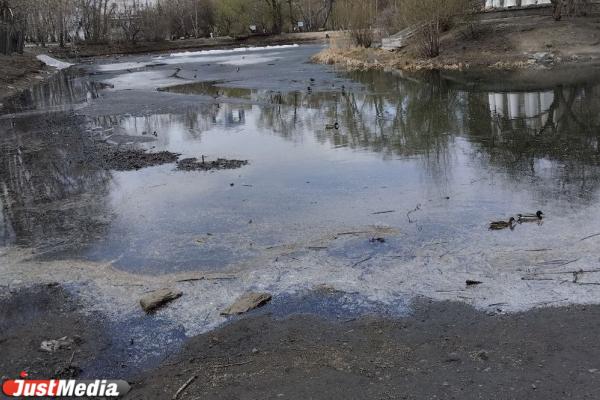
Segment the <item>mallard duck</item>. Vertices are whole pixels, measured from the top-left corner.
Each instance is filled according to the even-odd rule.
[[[333,129],[337,129],[335,130],[339,129],[339,124],[340,123],[336,122],[333,124],[326,124],[325,128],[329,130]]]
[[[514,217],[509,217],[511,218],[507,221],[495,221],[490,223],[489,229],[494,230],[499,230],[507,228],[511,228],[511,230],[514,226],[515,221],[516,221]]]
[[[534,214],[518,214],[518,222],[537,221],[542,220],[544,215],[543,211],[538,211]]]

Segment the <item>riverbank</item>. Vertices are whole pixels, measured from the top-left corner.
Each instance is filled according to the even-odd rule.
[[[21,55],[16,54],[11,56],[0,55],[0,104],[2,99],[15,95],[25,89],[29,88],[44,79],[50,72],[41,61],[39,61],[33,54],[26,53]]]
[[[284,33],[277,35],[259,35],[240,38],[223,37],[219,38],[196,38],[153,42],[121,43],[99,44],[82,44],[63,48],[57,47],[50,47],[42,51],[54,57],[72,60],[84,58],[118,55],[153,53],[161,53],[173,51],[223,49],[236,47],[259,46],[306,43],[323,42],[329,37],[334,37],[340,34],[336,32],[324,32]],[[36,47],[34,51],[41,51]]]
[[[600,320],[600,306],[583,307],[579,306],[535,310],[520,314],[490,316],[458,303],[422,301],[416,305],[414,314],[405,318],[389,319],[368,316],[355,320],[329,320],[313,315],[295,315],[280,319],[267,315],[245,318],[210,333],[189,339],[182,351],[134,384],[129,399],[171,399],[180,387],[192,377],[197,377],[179,394],[178,399],[272,399],[420,399],[433,398],[488,399],[492,398],[535,399],[592,398],[598,389],[600,347],[594,333]]]
[[[57,283],[13,291],[0,302],[2,333],[0,343],[4,356],[0,363],[4,375],[11,378],[24,369],[32,378],[67,377],[124,378],[133,385],[128,399],[171,399],[186,381],[193,380],[179,393],[178,399],[273,398],[301,399],[430,398],[455,398],[468,399],[491,398],[538,399],[591,398],[598,388],[600,349],[595,333],[600,319],[600,306],[577,306],[537,309],[522,313],[489,315],[460,303],[417,300],[409,316],[397,318],[368,315],[358,318],[336,317],[302,313],[277,316],[266,306],[213,331],[187,339],[179,351],[173,346],[172,355],[155,368],[140,375],[124,372],[127,354],[137,343],[126,337],[110,337],[101,314],[84,313],[80,302]],[[40,347],[43,341],[66,337],[64,345],[54,351],[43,351]],[[319,296],[336,296],[336,291],[320,291]],[[310,301],[310,295],[298,301]]]
[[[84,44],[62,48],[57,46],[39,47],[28,47],[24,54],[16,54],[9,56],[0,55],[0,100],[11,97],[20,92],[31,87],[45,79],[53,70],[35,57],[39,55],[48,55],[54,58],[76,62],[80,62],[84,59],[92,59],[107,56],[114,56],[153,53],[164,53],[174,51],[204,50],[254,46],[270,46],[288,44],[311,43],[321,43],[341,35],[339,32],[307,32],[305,33],[287,33],[265,36],[260,35],[243,38],[220,38],[210,39],[204,38],[154,42],[139,42],[134,45],[127,43],[95,44]]]
[[[336,74],[333,69],[306,62],[321,47],[317,45],[207,54],[126,57],[62,72],[5,111],[0,121],[0,181],[4,186],[0,232],[0,316],[0,345],[4,374],[14,376],[25,368],[33,378],[59,375],[127,379],[134,387],[131,398],[170,398],[189,381],[176,398],[463,398],[593,398],[598,388],[598,345],[593,341],[599,318],[598,203],[599,172],[595,136],[599,104],[593,70],[585,85],[560,79],[548,87],[531,86],[525,94],[498,75],[485,82],[460,77],[419,81],[382,73]],[[171,154],[181,154],[181,158],[249,160],[239,170],[181,171]],[[221,315],[237,298],[251,291],[271,294],[270,303],[239,318]],[[171,288],[183,295],[149,315],[140,306],[140,299],[159,288]],[[489,222],[543,208],[545,219],[520,223],[513,230],[489,231]],[[160,155],[163,164],[126,149],[130,146]],[[40,345],[56,339],[60,348],[48,353]],[[185,83],[195,90],[168,91]],[[106,151],[109,144],[127,152]]]
[[[338,47],[332,46],[312,58],[314,62],[336,65],[353,70],[382,69],[391,69],[412,71],[425,70],[506,70],[529,69],[549,69],[559,66],[590,64],[600,62],[600,19],[587,17],[565,19],[557,22],[549,16],[531,16],[526,18],[514,18],[498,20],[483,21],[473,28],[456,28],[444,34],[441,39],[441,54],[434,58],[423,57],[414,41],[402,49],[395,51],[373,49]]]

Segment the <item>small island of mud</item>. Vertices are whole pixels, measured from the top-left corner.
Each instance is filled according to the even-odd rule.
[[[110,146],[101,146],[99,150],[104,168],[119,171],[138,170],[143,168],[176,162],[180,154],[174,153],[167,151],[163,151],[151,153],[140,149],[129,149],[123,150]]]
[[[214,170],[235,169],[240,168],[248,164],[247,160],[226,159],[220,158],[216,160],[212,161],[205,161],[203,156],[202,160],[198,160],[197,158],[186,158],[181,160],[177,162],[177,169],[184,171],[209,171]]]

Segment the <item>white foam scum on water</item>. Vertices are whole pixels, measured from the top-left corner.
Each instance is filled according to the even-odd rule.
[[[97,66],[98,71],[109,72],[122,71],[132,69],[138,69],[159,64],[178,65],[196,62],[206,62],[229,65],[247,65],[272,62],[280,55],[279,50],[295,48],[300,46],[296,44],[289,45],[254,47],[239,48],[224,50],[208,50],[192,52],[186,52],[174,53],[168,56],[159,56],[147,61],[134,61],[103,64]],[[261,54],[255,54],[253,53],[264,52]]]
[[[325,245],[333,240],[334,234],[319,240],[266,249],[261,257],[227,271],[231,276],[211,275],[213,279],[179,282],[187,277],[202,275],[198,272],[151,276],[134,274],[115,269],[110,263],[102,264],[74,260],[45,262],[27,261],[31,254],[23,249],[3,249],[0,256],[0,281],[12,288],[27,286],[42,282],[58,282],[68,287],[75,287],[90,313],[100,312],[115,320],[126,319],[142,313],[138,300],[145,292],[164,287],[175,287],[184,292],[182,297],[159,311],[154,317],[183,327],[189,336],[212,330],[226,320],[218,314],[237,297],[250,290],[268,291],[275,296],[292,293],[325,284],[341,291],[354,294],[365,300],[391,306],[423,296],[435,300],[464,302],[484,311],[520,312],[538,307],[574,304],[600,304],[600,270],[599,253],[600,235],[584,239],[572,231],[554,240],[547,239],[549,246],[543,248],[537,243],[524,243],[522,247],[496,242],[493,247],[488,244],[496,233],[481,234],[479,239],[468,238],[449,243],[436,241],[420,244],[411,260],[397,259],[384,254],[358,264],[348,260],[327,256],[325,252],[307,251],[308,246]],[[466,279],[480,280],[483,284],[467,287]],[[588,272],[573,274],[580,270]]]
[[[190,52],[189,51],[183,52],[171,53],[170,56],[173,57],[185,57],[194,56],[213,55],[217,55],[239,53],[245,53],[266,50],[276,50],[294,48],[300,46],[297,44],[293,44],[289,45],[260,46],[252,47],[244,47],[229,49],[207,50],[198,51]],[[157,59],[161,59],[158,56]]]
[[[38,55],[36,58],[45,64],[51,67],[53,67],[59,70],[60,70],[68,68],[74,64],[59,60],[55,58],[51,57],[47,55]]]

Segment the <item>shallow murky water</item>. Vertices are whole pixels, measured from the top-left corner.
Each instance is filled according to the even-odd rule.
[[[543,304],[600,301],[593,289],[600,263],[593,236],[598,230],[600,87],[594,81],[521,88],[507,81],[486,86],[436,74],[410,78],[384,72],[346,73],[307,62],[318,46],[302,46],[216,53],[204,52],[159,57],[134,57],[86,67],[81,73],[64,73],[6,106],[0,119],[0,147],[0,245],[33,248],[38,259],[109,262],[120,271],[156,276],[195,271],[234,271],[245,274],[241,281],[193,289],[207,292],[185,295],[180,307],[170,307],[163,316],[182,323],[190,333],[202,331],[223,321],[217,309],[246,289],[262,289],[283,295],[323,283],[352,294],[355,302],[396,304],[398,312],[405,312],[403,301],[417,295],[465,301],[476,306],[520,310]],[[108,171],[89,163],[94,142],[101,141],[124,147],[133,146],[153,151],[168,150],[186,157],[248,160],[249,164],[237,169],[206,172],[177,170],[175,163],[129,171]],[[547,217],[541,222],[517,224],[514,230],[488,231],[489,221],[542,209]],[[486,282],[482,286],[464,289],[467,277]],[[591,270],[573,281],[571,273],[580,269]],[[183,311],[190,301],[203,307]],[[209,313],[200,323],[193,312]]]

